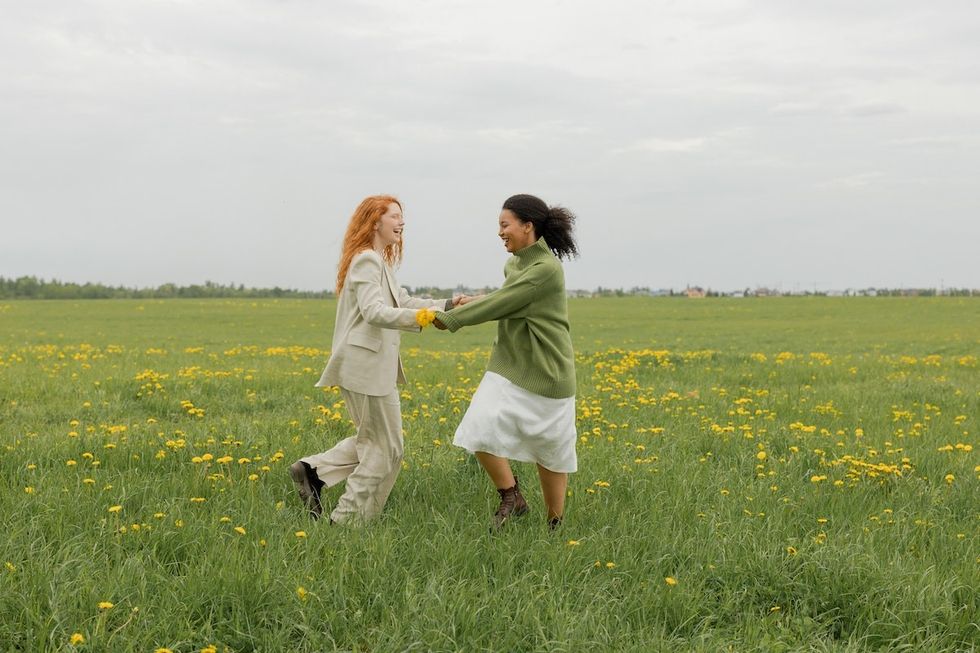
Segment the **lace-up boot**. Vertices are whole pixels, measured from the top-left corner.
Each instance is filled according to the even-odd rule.
[[[515,476],[515,483],[513,487],[504,489],[497,489],[501,499],[500,504],[493,516],[491,531],[499,531],[510,518],[520,516],[528,512],[528,504],[520,492],[518,479]]]

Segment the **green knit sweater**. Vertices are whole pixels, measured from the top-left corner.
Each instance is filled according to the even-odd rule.
[[[515,253],[505,266],[505,282],[501,288],[481,298],[447,312],[437,312],[437,317],[450,331],[494,320],[498,321],[498,330],[487,369],[506,378],[516,385],[538,395],[553,398],[574,397],[576,388],[574,357],[569,326],[563,268],[542,237],[535,243]]]

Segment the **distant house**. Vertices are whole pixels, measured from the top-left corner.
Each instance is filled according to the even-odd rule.
[[[696,286],[692,287],[688,286],[684,291],[684,294],[689,298],[705,298],[705,291],[703,288]]]

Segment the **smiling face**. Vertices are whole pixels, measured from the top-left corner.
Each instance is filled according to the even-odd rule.
[[[502,240],[507,251],[514,254],[537,241],[532,222],[522,222],[511,210],[505,209],[500,212],[498,235]]]
[[[380,218],[375,226],[375,230],[373,246],[375,250],[380,251],[389,246],[401,243],[404,224],[401,207],[395,202],[391,202],[388,206],[386,211]]]

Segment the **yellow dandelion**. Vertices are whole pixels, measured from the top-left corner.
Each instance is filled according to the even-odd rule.
[[[102,610],[107,610],[112,609],[115,605],[111,602],[107,601],[103,601],[98,603],[98,608]]]
[[[568,546],[577,546],[581,543],[579,541],[575,540],[569,540],[567,543]]]
[[[201,649],[200,653],[217,653],[217,647],[214,645],[210,645]]]
[[[759,451],[756,455],[756,457],[759,461],[763,461],[767,459],[767,455],[765,451]]]
[[[415,315],[416,323],[423,328],[433,323],[436,318],[436,314],[433,310],[426,308],[418,310]]]
[[[613,562],[608,562],[605,564],[606,568],[607,568],[611,569],[616,567],[616,564]]]
[[[75,646],[82,644],[84,644],[85,640],[84,636],[80,633],[77,632],[72,634],[69,641],[70,645]]]
[[[296,590],[297,595],[300,600],[305,601],[307,600],[308,592],[304,587],[300,586]]]
[[[664,580],[667,585],[672,587],[677,585],[678,581],[673,577],[669,576],[664,578]]]
[[[244,536],[246,534],[246,530],[244,527],[240,526],[235,526],[234,531],[240,535]]]
[[[300,530],[295,532],[295,537],[300,539],[308,537],[305,531]]]
[[[955,479],[955,477],[952,473],[948,474],[944,477],[944,481],[948,484],[952,484]]]
[[[155,649],[154,653],[173,653],[171,649],[165,647],[162,647]]]
[[[791,546],[786,546],[786,551],[788,555],[792,556],[797,554],[797,550],[795,547]]]
[[[34,494],[36,489],[32,486],[26,486],[23,491],[27,494]]]
[[[115,505],[108,508],[108,512],[113,513],[117,513],[121,511],[123,506],[119,505]]]
[[[775,605],[770,608],[769,612],[772,613],[778,612],[782,609],[779,605]]]

